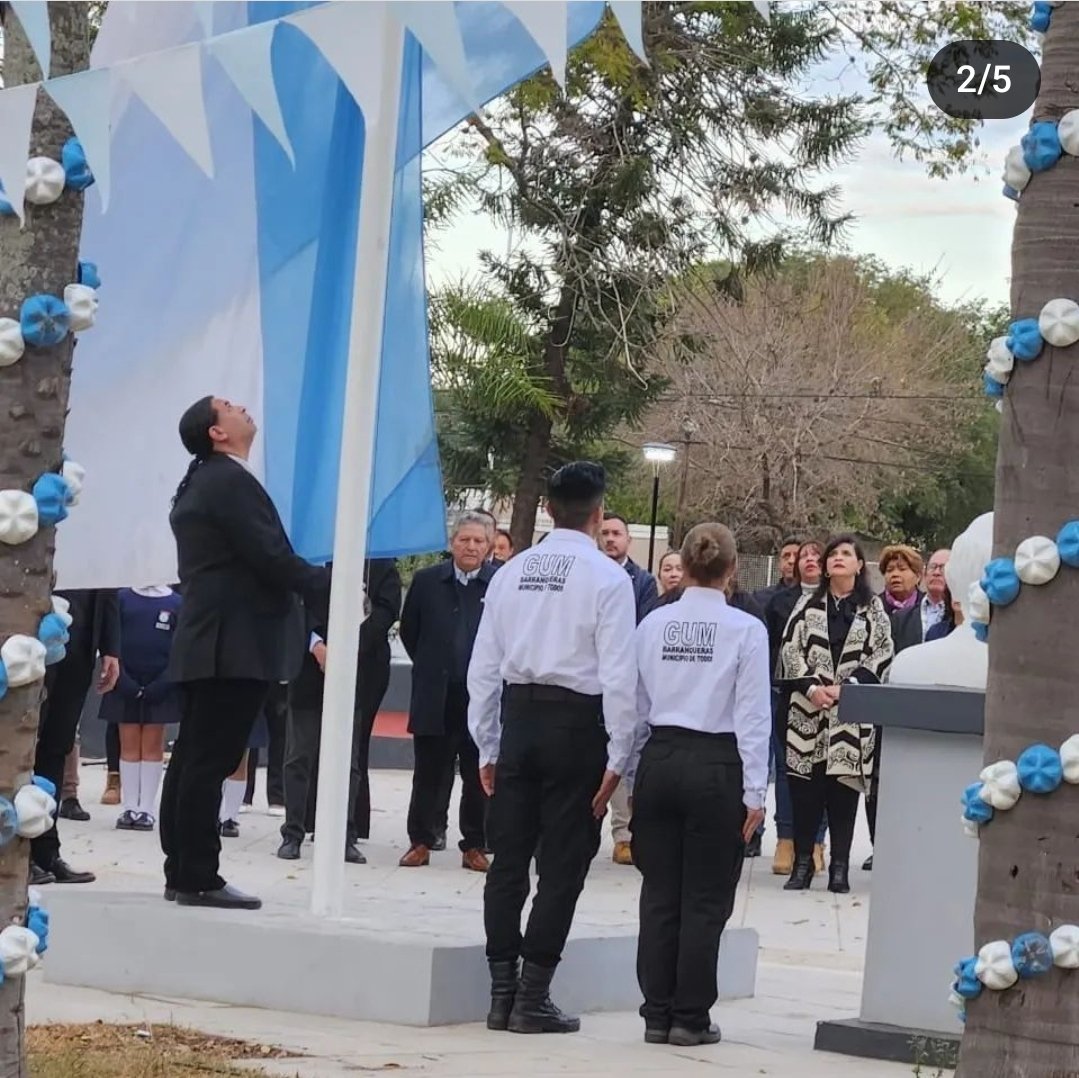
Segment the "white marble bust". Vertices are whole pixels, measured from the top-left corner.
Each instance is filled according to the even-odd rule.
[[[889,682],[896,685],[945,686],[985,691],[988,669],[988,647],[976,638],[970,623],[969,593],[972,585],[980,579],[984,568],[992,556],[993,513],[987,513],[977,518],[955,541],[946,570],[946,579],[953,598],[962,601],[964,621],[948,637],[907,649],[895,658],[890,671]]]

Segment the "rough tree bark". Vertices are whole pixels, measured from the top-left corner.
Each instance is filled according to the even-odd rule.
[[[1079,516],[1079,379],[1075,376],[1079,345],[1064,350],[1047,346],[1036,362],[1018,364],[1007,391],[998,458],[994,555],[1012,555],[1018,542],[1034,534],[1055,537],[1062,524]],[[986,706],[985,759],[1016,759],[1023,749],[1038,741],[1056,747],[1077,730],[1075,641],[1079,603],[1079,572],[1064,566],[1055,580],[1041,588],[1025,587],[1014,605],[994,611],[990,636],[990,670]],[[981,832],[975,924],[976,946],[1029,931],[1048,933],[1061,923],[1079,923],[1079,788],[1065,783],[1048,797],[1025,795],[1013,811],[1001,813]],[[1067,1078],[1079,1074],[1079,973],[1055,969],[1002,992],[986,991],[969,1005],[958,1074],[965,1078]],[[1079,159],[1065,155],[1051,170],[1035,175],[1021,196],[1013,240],[1012,317],[1036,317],[1047,300],[1059,297],[1079,298]],[[1041,90],[1033,119],[1056,119],[1079,105],[1079,3],[1056,6],[1044,45]]]
[[[28,348],[20,362],[0,370],[0,489],[30,489],[36,477],[60,466],[74,342],[70,335],[60,346],[47,349]],[[43,207],[26,206],[26,228],[20,229],[17,218],[0,218],[0,316],[17,317],[23,299],[36,292],[63,296],[64,286],[76,280],[83,207],[83,195],[67,189],[57,202]],[[0,641],[15,633],[36,635],[39,619],[51,609],[55,529],[43,528],[30,542],[11,548],[0,543]],[[42,689],[41,683],[10,691],[0,702],[0,793],[10,798],[31,776]],[[88,67],[90,38],[87,3],[52,3],[49,7],[52,42],[51,75],[59,77]],[[25,1078],[27,1073],[23,1032],[24,978],[9,978],[0,989],[0,1078]],[[28,871],[28,841],[19,838],[0,850],[0,923],[22,923],[25,914]],[[46,93],[39,91],[28,155],[60,159],[62,146],[72,133],[68,120]],[[40,70],[11,8],[0,5],[4,39],[4,80],[8,86],[40,80]]]

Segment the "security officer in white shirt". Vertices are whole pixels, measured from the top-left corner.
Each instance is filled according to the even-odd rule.
[[[721,934],[732,911],[746,844],[763,820],[771,733],[768,631],[758,619],[728,605],[723,592],[736,567],[734,535],[723,525],[708,523],[692,528],[681,550],[685,590],[681,600],[653,611],[637,629],[638,705],[649,729],[636,776],[631,827],[633,860],[643,876],[637,970],[644,1001],[645,1041],[686,1046],[717,1043],[721,1035],[708,1014],[717,999],[717,965]]]
[[[484,892],[487,953],[492,979],[492,1005],[487,1028],[526,1033],[578,1031],[579,1019],[564,1015],[549,999],[550,983],[562,953],[587,872],[599,846],[601,822],[614,789],[627,771],[637,739],[636,672],[633,637],[636,621],[633,588],[627,572],[597,549],[596,536],[602,521],[605,473],[597,463],[579,462],[564,465],[548,482],[548,509],[556,525],[543,544],[516,556],[493,577],[469,667],[469,729],[479,749],[481,781],[491,796],[487,837],[494,856]],[[529,868],[535,855],[539,882],[523,939],[520,919],[530,888]]]

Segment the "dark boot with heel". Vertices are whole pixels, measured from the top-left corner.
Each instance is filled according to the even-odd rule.
[[[555,969],[541,967],[525,961],[522,968],[520,980],[507,1028],[511,1032],[525,1034],[556,1033],[570,1033],[580,1031],[580,1019],[566,1015],[551,1001],[549,992]]]
[[[814,865],[812,855],[798,855],[791,875],[783,889],[787,891],[795,891],[806,890],[810,888],[814,875]]]
[[[830,862],[828,891],[839,894],[845,894],[850,892],[849,877],[849,863],[834,861]]]
[[[491,980],[491,1005],[487,1020],[487,1029],[495,1031],[506,1031],[518,988],[518,961],[488,961]]]

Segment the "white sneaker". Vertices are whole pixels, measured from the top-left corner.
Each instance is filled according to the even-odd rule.
[[[253,806],[243,802],[240,806],[239,811],[240,814],[247,814],[253,810]]]
[[[270,805],[267,810],[267,815],[271,817],[282,818],[286,816],[286,808],[282,805]]]

